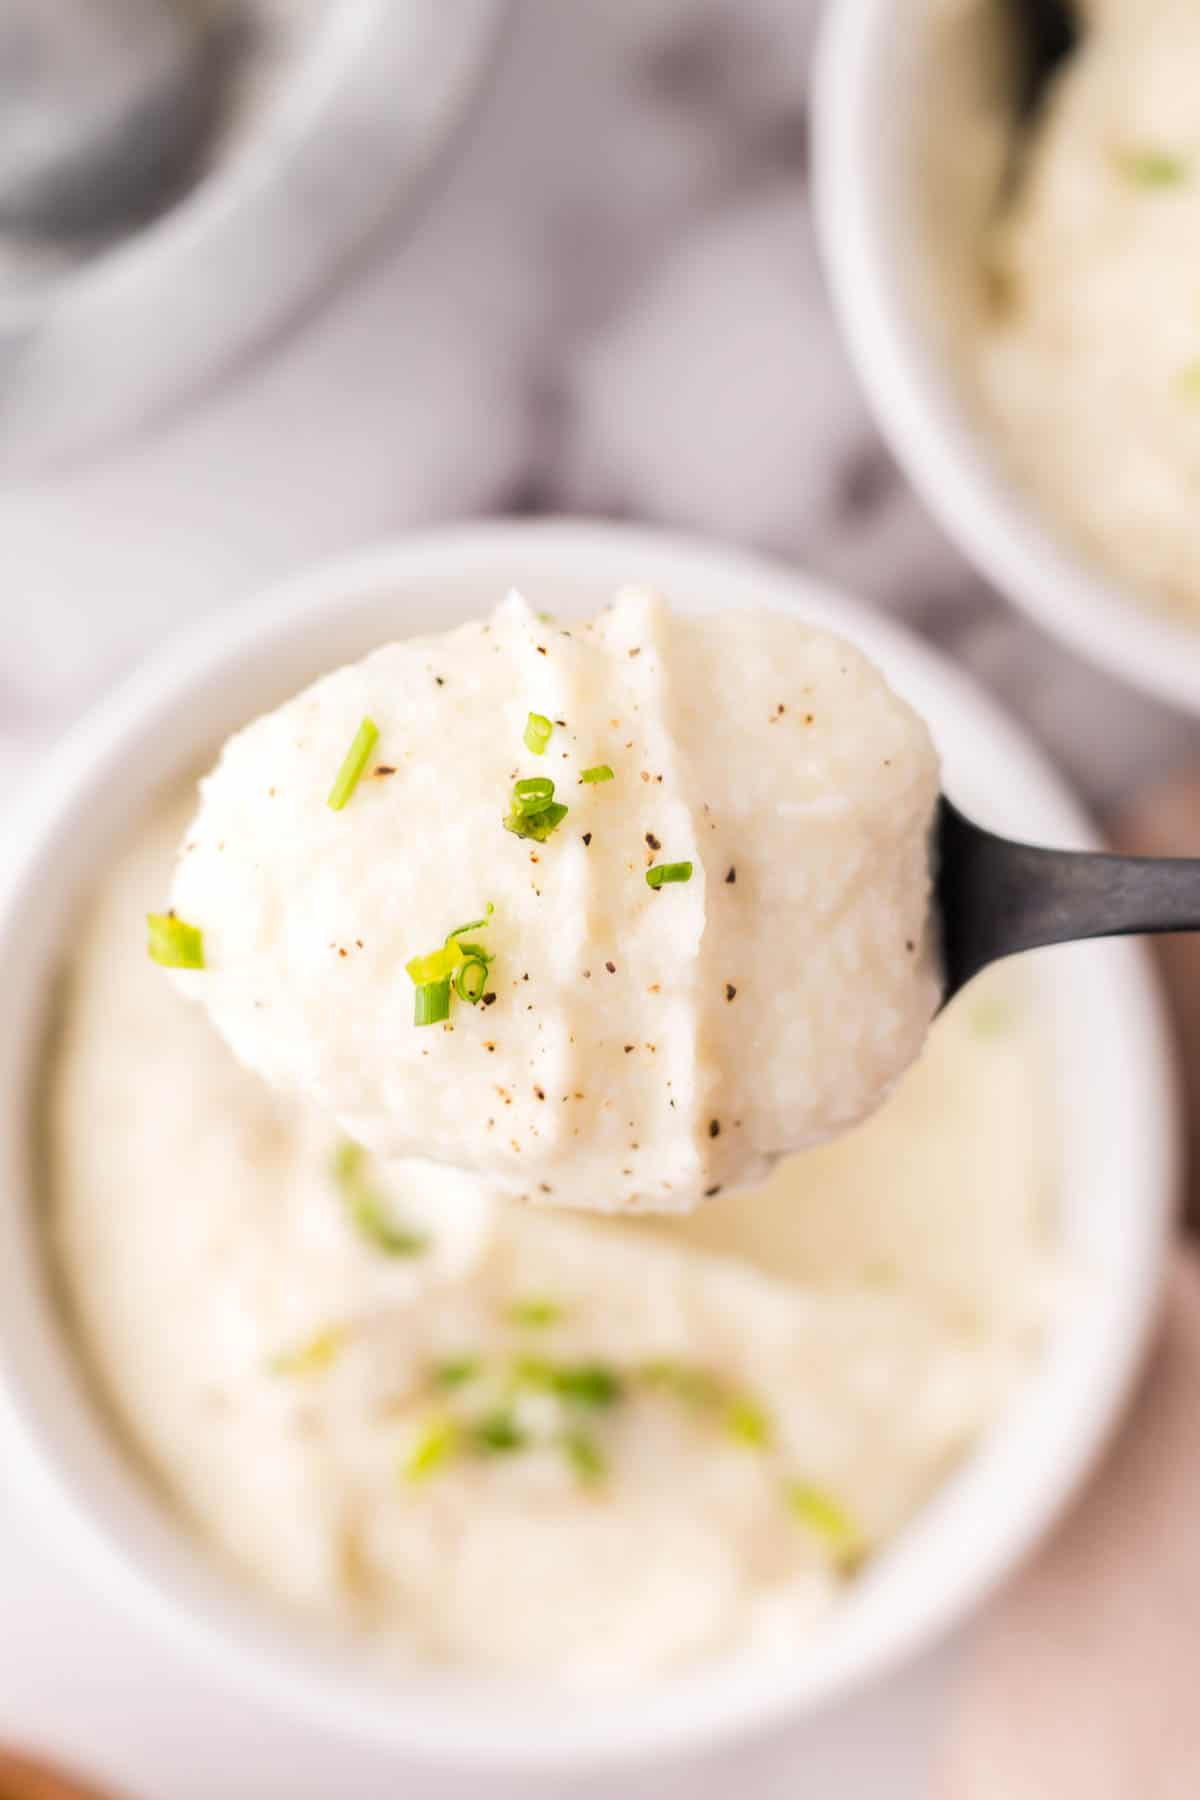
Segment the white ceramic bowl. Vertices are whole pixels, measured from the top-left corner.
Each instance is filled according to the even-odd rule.
[[[832,1627],[793,1665],[764,1669],[740,1660],[713,1665],[644,1694],[578,1702],[442,1676],[384,1681],[350,1654],[313,1648],[225,1583],[117,1452],[89,1400],[54,1306],[40,1252],[33,1164],[36,1085],[51,990],[82,896],[120,834],[160,788],[193,767],[228,731],[325,670],[392,636],[443,626],[485,608],[512,582],[560,614],[594,609],[626,578],[656,583],[684,607],[765,606],[796,611],[855,637],[932,723],[954,793],[983,819],[1048,840],[1086,844],[1089,832],[1076,804],[1018,728],[939,657],[875,615],[779,567],[693,542],[602,525],[517,523],[453,529],[320,570],[176,643],[112,697],[54,756],[20,823],[7,826],[18,852],[0,887],[0,990],[5,997],[0,1089],[0,1455],[61,1529],[81,1570],[245,1692],[363,1739],[491,1767],[516,1763],[584,1767],[601,1760],[688,1749],[806,1711],[887,1668],[960,1618],[1029,1550],[1077,1487],[1109,1432],[1138,1362],[1155,1308],[1176,1173],[1173,1077],[1154,987],[1141,948],[1127,942],[1042,953],[1034,985],[1057,1069],[1063,1240],[1080,1279],[1037,1372],[1015,1408],[901,1539],[862,1576]]]
[[[1087,659],[1181,707],[1200,713],[1200,633],[1158,617],[1078,551],[1006,476],[990,446],[962,405],[936,301],[940,281],[969,252],[971,220],[943,221],[950,235],[938,245],[947,267],[928,283],[929,236],[922,209],[921,120],[931,105],[945,118],[969,114],[971,63],[958,42],[953,57],[945,51],[946,36],[923,29],[919,20],[931,0],[829,0],[815,66],[813,93],[815,195],[820,239],[834,303],[869,401],[897,458],[945,531],[1002,591]]]

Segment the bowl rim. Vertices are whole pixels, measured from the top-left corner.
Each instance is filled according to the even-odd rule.
[[[1185,711],[1200,713],[1200,632],[1152,612],[1133,593],[1092,564],[1005,475],[983,432],[973,425],[957,393],[957,382],[923,335],[904,295],[899,251],[889,251],[881,224],[882,182],[896,171],[884,168],[873,95],[896,33],[913,25],[889,0],[841,0],[827,6],[814,57],[812,88],[813,202],[821,258],[841,331],[875,420],[921,499],[952,541],[1004,596],[1093,665]]]
[[[1032,1492],[1024,1512],[969,1538],[974,1562],[935,1595],[923,1614],[848,1657],[819,1648],[811,1665],[740,1673],[728,1659],[643,1698],[604,1699],[565,1721],[479,1723],[464,1702],[464,1682],[454,1703],[440,1708],[398,1686],[367,1691],[297,1651],[190,1610],[185,1581],[169,1586],[151,1566],[157,1549],[107,1531],[96,1497],[75,1487],[53,1425],[33,1412],[0,1318],[0,1440],[14,1452],[6,1461],[33,1503],[58,1529],[70,1558],[122,1609],[140,1617],[237,1692],[367,1743],[463,1766],[575,1770],[698,1751],[802,1716],[879,1676],[947,1632],[1031,1552],[1077,1490],[1105,1443],[1130,1391],[1156,1316],[1179,1166],[1172,1055],[1145,951],[1129,942],[1106,947],[1116,973],[1121,1038],[1129,1045],[1145,1167],[1128,1264],[1104,1302],[1106,1325],[1090,1369],[1072,1396],[1072,1437],[1025,1449]],[[84,720],[49,758],[9,839],[22,847],[0,871],[0,970],[21,951],[21,921],[37,903],[38,859],[148,713],[192,701],[248,656],[261,659],[299,628],[333,618],[343,604],[438,570],[494,580],[513,563],[560,575],[564,566],[612,565],[669,585],[728,586],[737,603],[777,604],[820,617],[822,606],[874,645],[889,643],[972,709],[972,715],[1012,759],[1015,773],[1081,842],[1090,830],[1064,784],[1024,735],[967,677],[907,631],[800,573],[746,553],[643,528],[564,520],[465,525],[405,538],[389,546],[325,564],[274,587],[253,606],[220,613],[169,642]],[[124,1460],[111,1442],[105,1452],[114,1468]],[[64,1348],[61,1323],[43,1329]]]

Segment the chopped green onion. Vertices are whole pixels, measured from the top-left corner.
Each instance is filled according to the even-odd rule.
[[[419,986],[449,978],[464,959],[464,953],[457,941],[448,941],[445,946],[428,954],[410,959],[406,966],[406,971],[414,983]]]
[[[545,1327],[559,1322],[564,1317],[565,1309],[560,1303],[546,1297],[530,1297],[515,1301],[509,1309],[510,1321],[519,1326],[537,1328]]]
[[[444,1388],[455,1388],[466,1384],[473,1380],[482,1372],[482,1361],[477,1355],[467,1354],[457,1357],[444,1359],[435,1366],[432,1372],[434,1383]]]
[[[607,1408],[622,1397],[622,1384],[616,1371],[606,1365],[592,1363],[576,1364],[557,1364],[541,1358],[525,1356],[517,1359],[513,1365],[513,1377],[517,1384],[551,1392],[565,1402],[593,1409]]]
[[[602,1480],[607,1472],[607,1458],[591,1438],[582,1433],[574,1432],[567,1434],[560,1440],[564,1454],[581,1481],[592,1483]]]
[[[459,1446],[459,1430],[455,1421],[448,1417],[438,1416],[428,1422],[421,1435],[417,1438],[401,1466],[401,1474],[409,1481],[422,1481],[455,1456]]]
[[[422,1253],[427,1247],[427,1239],[421,1234],[395,1223],[389,1216],[386,1200],[367,1183],[364,1170],[365,1154],[361,1146],[348,1139],[338,1145],[333,1162],[334,1179],[341,1191],[347,1216],[359,1235],[385,1253],[394,1256],[410,1256]]]
[[[461,964],[454,977],[455,991],[460,999],[472,1005],[478,1004],[486,987],[488,976],[488,964],[485,959],[473,955]],[[472,977],[471,971],[478,972]]]
[[[553,780],[543,777],[532,777],[516,780],[512,793],[513,810],[524,817],[544,811],[553,801],[555,788]]]
[[[544,754],[552,734],[553,726],[552,721],[543,715],[529,712],[524,735],[524,743],[531,753],[538,755]]]
[[[518,837],[544,843],[567,815],[569,809],[563,803],[551,802],[533,815],[523,814],[516,810],[503,820],[504,828]]]
[[[486,905],[485,917],[467,922],[448,933],[445,941],[447,945],[459,938],[466,932],[486,928],[489,923],[494,912],[494,905],[489,901]]]
[[[1144,189],[1164,189],[1179,185],[1188,179],[1189,167],[1185,160],[1168,151],[1153,146],[1126,150],[1119,158],[1120,167],[1131,181]]]
[[[179,919],[172,911],[165,914],[147,913],[148,937],[148,953],[151,959],[162,966],[178,968],[201,969],[205,967],[202,930]]]
[[[438,980],[430,981],[417,986],[414,996],[414,1026],[419,1027],[429,1026],[446,1021],[449,1017],[451,984],[449,976]]]
[[[693,864],[688,861],[653,866],[647,870],[645,878],[648,885],[656,890],[667,884],[690,882],[693,871]]]
[[[851,1516],[835,1497],[826,1490],[811,1482],[793,1481],[786,1487],[786,1498],[790,1509],[799,1522],[820,1539],[838,1569],[849,1574],[862,1560],[866,1552],[866,1545]]]
[[[732,1401],[727,1410],[724,1423],[727,1434],[735,1441],[755,1449],[766,1447],[770,1439],[770,1422],[764,1410],[753,1401],[745,1397],[739,1397]]]
[[[582,771],[580,779],[584,784],[596,784],[606,782],[614,779],[614,772],[610,765],[601,764],[589,768]]]
[[[476,1422],[473,1428],[473,1440],[477,1448],[486,1453],[505,1453],[518,1450],[526,1446],[526,1435],[510,1411],[498,1410],[485,1416]]]
[[[327,799],[327,805],[334,811],[342,810],[352,795],[361,777],[368,759],[379,737],[378,726],[368,717],[364,717],[339,770]]]
[[[709,1369],[663,1357],[653,1359],[641,1365],[637,1372],[640,1379],[646,1384],[666,1391],[689,1405],[705,1408],[715,1407],[723,1397],[723,1388],[718,1378]]]
[[[340,1327],[325,1327],[301,1344],[290,1350],[279,1353],[270,1360],[269,1368],[276,1374],[305,1376],[323,1372],[332,1364],[344,1346],[345,1334]]]
[[[620,1379],[614,1370],[603,1364],[582,1364],[555,1369],[553,1389],[558,1396],[569,1403],[591,1409],[606,1408],[621,1399],[622,1389]]]

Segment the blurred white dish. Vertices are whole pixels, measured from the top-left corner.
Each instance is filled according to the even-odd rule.
[[[207,174],[151,224],[75,269],[60,268],[62,252],[45,249],[46,266],[0,312],[0,471],[22,471],[51,458],[81,453],[134,428],[155,412],[189,398],[316,298],[373,230],[416,204],[434,162],[476,93],[495,45],[505,0],[461,0],[451,8],[432,0],[310,0],[300,10],[272,0],[263,24],[275,18],[276,61],[238,94],[235,114]]]
[[[943,527],[999,588],[1083,656],[1181,707],[1200,712],[1200,633],[1156,614],[1085,555],[1005,471],[998,449],[965,403],[955,334],[961,289],[977,277],[982,209],[994,202],[997,161],[1003,154],[998,48],[999,12],[981,4],[901,9],[886,0],[840,0],[828,8],[814,76],[815,192],[820,235],[835,305],[870,402],[896,455]],[[940,141],[953,148],[931,162],[926,134],[934,110]]]
[[[739,555],[648,533],[584,524],[516,524],[452,530],[319,571],[172,647],[84,725],[53,759],[8,842],[21,846],[0,892],[0,960],[8,1027],[0,1048],[0,1177],[12,1202],[0,1216],[0,1410],[11,1467],[28,1478],[32,1500],[52,1492],[66,1505],[68,1547],[82,1568],[249,1694],[365,1740],[478,1764],[583,1766],[642,1753],[689,1749],[811,1708],[875,1675],[962,1616],[1037,1540],[1088,1470],[1126,1394],[1153,1317],[1176,1175],[1174,1087],[1157,1001],[1141,949],[1125,942],[1052,952],[1033,967],[1035,1002],[1051,1039],[1058,1092],[1062,1239],[1080,1278],[1021,1402],[894,1547],[867,1571],[812,1654],[777,1669],[727,1661],[632,1698],[570,1706],[528,1690],[425,1676],[401,1683],[269,1623],[225,1583],[161,1510],[116,1450],[88,1401],[44,1276],[35,1215],[33,1092],[54,975],[91,874],[158,788],[191,768],[223,734],[324,670],[403,630],[428,630],[478,610],[480,593],[517,581],[535,605],[585,613],[632,572],[702,611],[735,604],[792,608],[855,639],[929,721],[946,761],[948,785],[970,810],[1002,829],[1083,844],[1089,833],[1069,794],[1014,727],[949,666],[888,624],[793,574]]]

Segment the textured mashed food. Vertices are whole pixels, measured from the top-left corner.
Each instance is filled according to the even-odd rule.
[[[198,1008],[186,1004],[145,957],[142,918],[166,881],[190,795],[132,843],[87,912],[50,1075],[51,1236],[83,1354],[121,1431],[184,1518],[236,1572],[320,1627],[365,1641],[397,1669],[417,1662],[521,1676],[570,1688],[632,1683],[726,1649],[789,1657],[814,1634],[859,1565],[895,1533],[994,1418],[1036,1353],[1050,1270],[1032,1058],[1018,989],[975,989],[940,1021],[921,1061],[876,1119],[831,1146],[781,1164],[761,1193],[723,1197],[683,1221],[611,1221],[549,1216],[493,1198],[478,1180],[424,1163],[379,1164],[238,1064]]]
[[[1015,187],[987,231],[983,272],[967,354],[980,409],[997,433],[1012,472],[1043,503],[1047,516],[1150,605],[1189,620],[1200,618],[1200,226],[1200,9],[1193,0],[1094,0],[1079,8],[1087,26],[1080,46],[1064,64],[1015,170]],[[981,147],[992,141],[995,121],[980,114]],[[960,158],[943,137],[940,154],[947,164]]]
[[[419,1155],[484,1174],[513,1194],[591,1209],[683,1211],[727,1184],[761,1177],[773,1156],[823,1139],[872,1112],[918,1052],[939,996],[930,922],[929,835],[938,793],[938,763],[925,726],[853,647],[778,613],[675,616],[654,595],[627,589],[594,623],[560,629],[513,594],[486,623],[392,645],[334,674],[232,738],[208,780],[174,880],[175,926],[202,936],[204,966],[178,973],[242,1061],[276,1087],[341,1120],[352,1136],[384,1156]],[[364,720],[352,791],[326,796]]]

